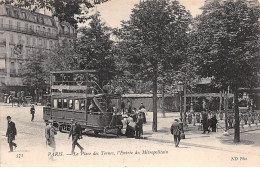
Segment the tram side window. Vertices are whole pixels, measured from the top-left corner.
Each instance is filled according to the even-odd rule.
[[[75,110],[80,110],[79,107],[80,109],[79,101],[80,100],[75,100]]]
[[[85,110],[85,101],[86,100],[82,99],[79,101],[80,105],[80,110]]]
[[[63,99],[63,108],[66,109],[67,109],[68,105],[67,99]]]
[[[53,102],[53,108],[57,108],[57,99],[54,99]]]
[[[58,99],[58,108],[62,108],[62,99]]]
[[[69,101],[69,109],[73,109],[73,100],[71,98]]]

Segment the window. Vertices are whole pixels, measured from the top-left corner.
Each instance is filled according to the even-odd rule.
[[[28,31],[28,23],[25,23],[25,30]]]
[[[19,71],[19,73],[22,69],[22,63],[19,63],[19,69],[18,67]]]
[[[18,18],[18,11],[16,10],[14,10],[14,17]]]
[[[7,15],[9,15],[10,10],[8,9],[10,8],[6,8]]]
[[[0,27],[3,27],[3,18],[1,18],[0,21]]]
[[[85,100],[84,99],[80,99],[79,103],[80,105],[80,110],[85,110]]]
[[[36,28],[36,32],[40,32],[40,26],[37,26]]]
[[[58,99],[58,108],[62,108],[62,99]]]
[[[52,48],[52,41],[50,39],[49,43],[49,47]]]
[[[22,16],[25,20],[26,16],[25,12],[22,12]]]
[[[35,46],[36,44],[36,40],[37,39],[33,38],[33,44],[31,45]]]
[[[63,99],[63,108],[66,109],[67,109],[68,105],[67,99]]]
[[[30,28],[31,31],[34,31],[34,25],[31,25]]]
[[[20,30],[20,22],[17,22],[17,29]]]
[[[42,45],[42,41],[40,37],[38,40],[38,46],[41,46]]]
[[[9,20],[9,28],[12,29],[12,20]]]
[[[21,37],[21,35],[18,35],[18,44],[22,44]]]
[[[57,108],[57,99],[54,99],[53,102],[53,107],[56,108]]]
[[[73,109],[73,100],[71,98],[69,101],[69,109]]]
[[[13,34],[10,34],[10,42],[13,43],[14,41],[14,39]]]
[[[75,99],[75,110],[80,110],[80,106],[78,98],[76,101]]]
[[[31,43],[30,42],[30,38],[31,37],[27,36],[27,44],[29,47]]]

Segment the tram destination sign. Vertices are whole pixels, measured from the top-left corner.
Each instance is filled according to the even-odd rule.
[[[51,87],[52,89],[63,90],[86,90],[87,86],[75,86],[61,85],[52,85]]]

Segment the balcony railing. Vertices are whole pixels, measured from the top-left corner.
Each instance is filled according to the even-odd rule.
[[[4,38],[0,38],[0,45],[6,45],[6,39]]]
[[[71,33],[67,31],[63,31],[59,34],[62,36],[66,36],[72,38],[76,38],[77,34],[75,33]]]
[[[0,69],[0,74],[6,74],[7,72],[7,70],[5,69]]]
[[[38,30],[30,29],[32,28],[23,27],[19,27],[12,25],[6,24],[4,25],[0,25],[0,30],[12,31],[22,33],[38,36],[44,37],[47,38],[57,39],[58,38],[58,34],[55,34],[48,32]]]

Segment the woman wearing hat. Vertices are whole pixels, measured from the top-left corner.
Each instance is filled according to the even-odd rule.
[[[46,142],[47,144],[51,149],[53,153],[54,153],[56,149],[55,136],[57,133],[53,126],[53,120],[49,120],[48,123],[50,123],[46,126],[45,131]],[[51,155],[53,155],[52,153]]]

